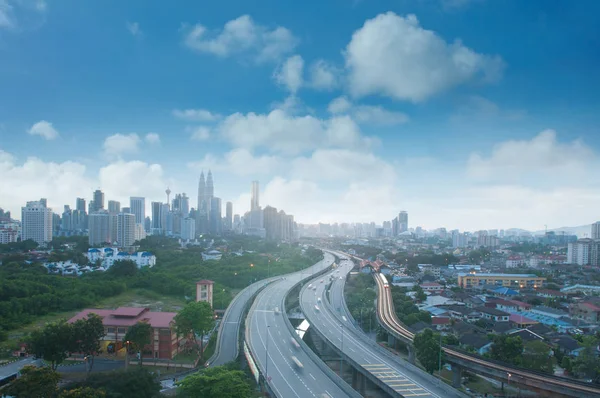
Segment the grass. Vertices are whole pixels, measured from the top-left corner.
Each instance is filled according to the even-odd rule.
[[[204,351],[204,353],[203,357],[204,361],[208,360],[214,354],[216,347],[217,338],[218,332],[216,332],[212,334],[210,339]]]
[[[198,358],[198,354],[194,352],[185,353],[183,352],[178,354],[174,357],[173,361],[178,363],[193,364],[196,360]]]

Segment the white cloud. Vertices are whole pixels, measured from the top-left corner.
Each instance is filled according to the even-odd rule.
[[[290,57],[279,67],[274,71],[273,77],[278,84],[287,88],[293,96],[303,84],[303,72],[304,62],[301,56],[295,55]]]
[[[105,193],[106,197],[122,201],[122,203],[128,203],[130,196],[145,196],[148,207],[151,200],[164,200],[164,192],[167,186],[173,186],[172,182],[166,179],[161,165],[157,164],[149,164],[145,162],[137,160],[131,161],[124,161],[120,160],[100,168],[98,175],[99,185]]]
[[[142,34],[142,32],[139,26],[139,23],[137,22],[128,22],[126,25],[128,31],[130,32],[132,36],[137,37],[141,36]]]
[[[128,153],[136,153],[139,149],[139,145],[141,141],[139,136],[135,133],[127,134],[122,134],[118,133],[108,137],[105,140],[103,146],[106,155],[111,156],[118,157],[123,154]]]
[[[248,54],[258,62],[279,60],[283,56],[293,51],[298,41],[289,30],[283,27],[278,27],[271,29],[265,26],[255,23],[249,15],[243,15],[226,23],[221,31],[210,33],[204,25],[198,24],[187,31],[184,40],[186,46],[199,52],[210,53],[222,57],[227,57],[237,54]]]
[[[15,23],[12,16],[13,8],[9,3],[8,0],[0,0],[0,28],[12,28]]]
[[[391,11],[366,21],[363,27],[355,32],[345,51],[346,64],[349,74],[349,87],[352,94],[357,97],[375,94],[379,94],[402,100],[421,101],[453,87],[478,78],[488,81],[497,80],[501,75],[504,65],[500,57],[480,54],[466,47],[458,40],[448,43],[434,32],[421,27],[415,15],[399,16]]]
[[[59,135],[58,131],[53,127],[52,123],[43,120],[36,123],[28,130],[28,134],[33,135],[38,135],[48,140],[52,140],[56,139]]]
[[[182,110],[176,109],[171,112],[176,118],[189,121],[212,122],[219,120],[222,116],[220,114],[211,112],[211,111],[204,109],[188,109]]]
[[[190,136],[191,140],[198,141],[205,141],[209,139],[210,137],[210,130],[208,127],[204,126],[197,126],[193,127],[189,126],[185,129],[191,134]]]
[[[160,138],[159,134],[155,133],[147,133],[145,137],[146,142],[152,144],[156,144],[160,143]]]
[[[293,116],[280,109],[276,109],[267,114],[249,113],[245,115],[240,113],[233,114],[224,119],[218,127],[220,134],[234,146],[250,149],[262,147],[275,151],[290,154],[294,154],[320,147],[341,147],[345,148],[368,147],[375,143],[374,139],[361,136],[359,128],[351,118],[344,116],[323,120],[309,115],[303,116]]]
[[[352,103],[344,96],[340,96],[331,101],[329,105],[328,106],[328,111],[333,114],[344,113],[345,113],[351,109],[352,105]]]
[[[322,60],[318,60],[312,64],[310,70],[310,86],[318,90],[331,90],[338,87],[340,83],[340,78],[342,71],[326,61]]]
[[[561,183],[563,184],[571,182],[586,175],[590,168],[594,169],[598,164],[598,159],[593,150],[579,140],[566,143],[562,143],[557,140],[556,131],[546,129],[530,140],[512,140],[500,143],[494,146],[491,155],[487,158],[478,153],[470,154],[467,171],[468,175],[474,178],[484,180],[521,180],[532,179],[539,183],[550,181],[555,184],[557,179],[567,178]],[[539,178],[541,174],[545,178]]]
[[[514,121],[520,120],[526,117],[527,112],[523,110],[513,109],[501,109],[497,104],[482,96],[473,95],[466,98],[464,102],[460,104],[457,110],[450,118],[451,121],[456,122],[462,122],[471,123],[476,119],[488,121],[495,118],[503,120]]]
[[[41,21],[47,8],[47,2],[43,0],[0,0],[0,29],[5,28],[5,29],[22,28],[28,26],[33,21]],[[36,13],[37,15],[33,14],[32,11]],[[26,22],[22,24],[18,22]],[[32,24],[36,26],[38,24]]]
[[[35,3],[35,9],[39,12],[45,12],[47,9],[47,3],[43,0],[37,0]]]
[[[266,175],[280,172],[283,165],[281,157],[268,155],[254,156],[249,150],[242,148],[238,148],[226,153],[222,158],[208,153],[201,161],[188,163],[188,167],[194,170],[199,171],[209,169],[213,171],[226,172],[239,176],[260,175]]]
[[[354,105],[344,96],[340,96],[331,101],[328,107],[328,111],[333,114],[350,114],[357,122],[365,124],[370,124],[386,126],[396,125],[405,123],[409,121],[409,117],[405,114],[401,112],[387,110],[381,106],[361,105]]]

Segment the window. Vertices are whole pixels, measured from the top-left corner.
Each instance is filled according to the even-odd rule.
[[[107,329],[107,333],[115,333],[115,328],[113,327],[108,327]]]
[[[126,328],[122,327],[124,328],[118,328],[117,330],[119,334],[125,334],[126,332]]]

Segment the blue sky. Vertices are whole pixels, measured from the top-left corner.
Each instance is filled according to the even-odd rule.
[[[600,140],[600,24],[596,24],[600,3],[593,1],[392,0],[388,1],[347,0],[287,2],[264,0],[257,6],[245,1],[198,2],[181,0],[174,5],[161,1],[0,0],[0,167],[4,182],[0,188],[0,206],[16,212],[25,201],[45,196],[56,210],[99,187],[111,198],[125,201],[129,195],[141,195],[160,201],[168,184],[173,192],[186,192],[195,200],[198,171],[211,168],[215,174],[216,194],[234,202],[235,213],[248,210],[250,180],[261,181],[263,205],[270,204],[295,214],[298,221],[384,221],[407,209],[412,226],[470,229],[519,227],[533,229],[585,224],[600,218],[596,209],[600,198],[597,171]]]

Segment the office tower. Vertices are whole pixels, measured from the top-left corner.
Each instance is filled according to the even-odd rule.
[[[21,224],[21,239],[22,241],[30,239],[41,245],[44,245],[52,240],[53,222],[53,214],[52,209],[47,207],[45,199],[38,201],[33,201],[27,202],[26,206],[22,207]]]
[[[150,233],[151,231],[152,226],[152,222],[150,217],[145,217],[144,222],[144,231],[145,229],[146,233]]]
[[[183,219],[188,217],[190,212],[189,203],[189,197],[184,193],[182,194],[176,194],[174,199],[173,200],[172,205],[172,209],[174,212],[178,212],[182,215]]]
[[[86,202],[84,198],[76,198],[76,210],[86,212]]]
[[[600,239],[600,221],[592,224],[591,233],[591,238],[594,239]]]
[[[61,221],[60,228],[66,236],[70,235],[70,232],[74,229],[73,226],[73,213],[69,205],[65,205],[64,210],[61,217]]]
[[[184,240],[193,240],[195,237],[195,225],[196,221],[194,219],[190,218],[186,218],[182,220],[181,229],[181,238]]]
[[[47,199],[45,198],[41,198],[39,202],[40,202],[40,203],[43,207],[47,207]]]
[[[53,236],[58,236],[60,235],[61,217],[59,214],[55,213],[53,213],[52,216],[52,232]]]
[[[90,214],[96,211],[95,209],[95,205],[93,200],[91,200],[88,204],[88,212],[86,213]]]
[[[94,213],[93,213],[88,216],[89,230],[89,242],[90,246],[102,245],[110,241],[109,218],[109,213],[104,210],[100,210]]]
[[[279,230],[280,228],[279,215],[277,209],[271,206],[266,206],[263,211],[263,222],[265,231],[265,235],[266,239],[273,240],[279,239],[280,234]]]
[[[130,209],[131,213],[135,215],[136,223],[144,224],[145,220],[145,197],[130,197]]]
[[[130,213],[119,213],[117,216],[118,220],[117,225],[117,241],[121,247],[125,247],[132,246],[136,239],[136,228],[135,215]]]
[[[205,201],[206,184],[204,175],[203,171],[202,171],[200,176],[198,188],[198,199],[196,211],[197,210],[200,214],[201,210],[205,208],[205,204],[204,199]]]
[[[123,207],[120,212],[125,213],[129,213],[133,214],[130,207]]]
[[[218,235],[222,233],[222,227],[221,204],[221,199],[217,197],[211,197],[211,212],[209,217],[210,233]]]
[[[211,170],[209,170],[207,175],[206,184],[206,199],[210,199],[214,197],[214,185]]]
[[[170,210],[169,209],[169,205],[164,203],[161,204],[160,219],[160,227],[164,236],[167,232],[167,228],[168,226],[167,224],[169,217]]]
[[[104,208],[105,195],[102,191],[98,189],[99,190],[94,191],[93,196],[94,207],[94,211],[97,211]]]
[[[225,218],[226,220],[225,222],[227,230],[232,230],[233,228],[233,206],[232,202],[228,201],[226,204],[226,214]]]
[[[406,211],[401,211],[399,214],[398,218],[399,228],[399,233],[402,233],[408,231],[408,215]]]
[[[139,241],[146,238],[146,232],[143,224],[137,223],[135,225],[135,241]]]
[[[118,213],[110,213],[109,211],[108,215],[108,219],[109,237],[107,242],[114,244],[118,239]]]
[[[108,203],[108,212],[111,213],[115,214],[120,212],[121,211],[120,202],[112,200],[109,200]]]
[[[158,202],[151,202],[152,219],[152,223],[151,230],[153,235],[159,235],[163,233],[162,228],[162,203]]]
[[[598,266],[600,260],[599,255],[600,241],[588,238],[580,239],[575,242],[568,243],[567,259],[567,263],[572,264]]]
[[[250,210],[252,211],[260,209],[259,200],[259,182],[257,181],[252,181],[251,192],[251,206]]]

